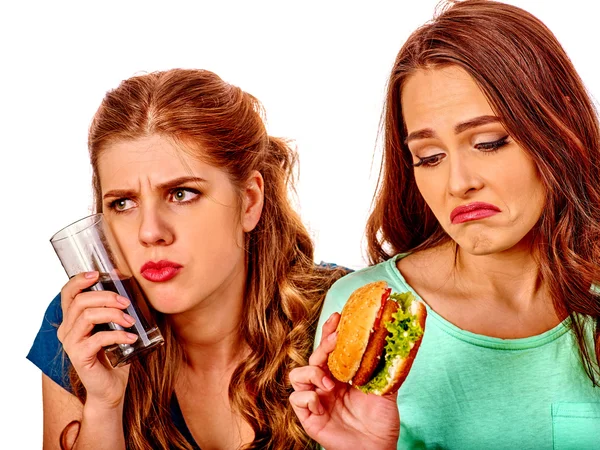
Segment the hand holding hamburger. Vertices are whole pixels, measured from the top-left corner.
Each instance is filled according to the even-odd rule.
[[[415,299],[414,295],[409,292],[399,294],[393,293],[385,281],[376,281],[363,286],[353,292],[342,310],[337,332],[337,341],[334,349],[329,355],[327,364],[332,375],[340,381],[349,383],[366,393],[381,395],[397,391],[406,378],[421,342],[427,313],[423,304]]]
[[[333,313],[323,325],[320,343],[310,357],[307,365],[291,369],[289,377],[293,390],[290,396],[290,403],[307,434],[324,447],[331,450],[355,448],[358,442],[364,448],[396,450],[400,427],[400,417],[396,398],[394,394],[406,376],[418,349],[423,333],[426,311],[422,303],[416,301],[411,293],[392,294],[386,283],[380,281],[365,285],[352,293],[341,313]],[[362,392],[371,392],[379,395],[366,395]]]

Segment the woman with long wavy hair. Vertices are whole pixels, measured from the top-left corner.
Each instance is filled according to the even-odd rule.
[[[266,134],[261,105],[255,98],[209,71],[176,69],[129,78],[106,95],[94,117],[88,136],[96,211],[104,214],[134,275],[147,296],[166,343],[124,367],[111,368],[100,349],[104,346],[130,342],[124,331],[92,332],[94,324],[111,321],[130,327],[117,296],[107,292],[84,292],[97,281],[98,272],[83,273],[70,279],[50,307],[28,358],[43,369],[44,448],[169,449],[221,448],[274,449],[310,448],[314,445],[302,429],[288,402],[291,386],[287,378],[288,370],[305,364],[325,291],[342,271],[314,266],[312,240],[288,200],[296,154],[284,141]],[[164,280],[143,275],[146,262],[168,261],[178,267],[174,277]],[[68,358],[61,358],[59,340]]]
[[[598,448],[600,432],[600,297],[600,133],[597,113],[578,74],[555,36],[537,18],[517,7],[493,1],[469,0],[451,2],[432,20],[415,31],[399,51],[390,76],[383,120],[384,152],[379,186],[366,230],[371,266],[338,280],[327,295],[322,315],[322,340],[310,359],[311,365],[293,370],[290,375],[295,390],[290,399],[307,432],[329,450],[349,448],[349,443],[362,440],[364,448],[528,448]],[[396,395],[377,397],[332,380],[325,361],[335,345],[335,334],[340,312],[352,290],[376,280],[384,280],[396,292],[410,292],[426,305],[427,315],[423,337],[411,369]]]

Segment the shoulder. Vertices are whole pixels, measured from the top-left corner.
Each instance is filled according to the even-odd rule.
[[[340,302],[340,307],[344,304],[351,293],[358,288],[370,282],[381,280],[389,281],[389,268],[391,261],[384,262],[357,270],[337,280],[332,286],[327,295],[326,302]]]
[[[398,282],[393,273],[396,257],[392,259],[378,264],[360,269],[346,275],[335,282],[327,293],[318,324],[315,345],[320,341],[320,334],[323,323],[335,312],[340,312],[353,291],[364,285],[374,281],[385,280],[390,286],[395,287]]]
[[[391,288],[398,289],[405,286],[397,286],[404,281],[396,268],[396,261],[401,254],[384,262],[360,269],[345,276],[336,281],[328,292],[325,300],[326,306],[332,305],[339,306],[338,313],[346,302],[351,293],[360,287],[365,285],[374,281],[386,281]]]

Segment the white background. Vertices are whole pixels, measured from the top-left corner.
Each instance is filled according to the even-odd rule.
[[[378,169],[376,141],[386,79],[397,52],[409,33],[431,17],[438,0],[340,2],[324,1],[235,2],[230,0],[156,3],[137,1],[71,2],[3,2],[0,10],[0,230],[2,241],[3,352],[0,389],[3,417],[0,423],[0,448],[37,449],[42,444],[42,413],[40,371],[24,358],[40,325],[45,308],[67,279],[48,241],[55,230],[91,212],[90,173],[85,137],[89,123],[105,92],[136,73],[177,67],[209,69],[259,98],[267,109],[269,133],[296,139],[300,155],[299,208],[317,243],[316,258],[356,268],[364,266],[362,236]],[[552,29],[571,57],[593,97],[600,97],[598,50],[598,6],[591,0],[552,1],[516,0],[511,2],[534,13]]]

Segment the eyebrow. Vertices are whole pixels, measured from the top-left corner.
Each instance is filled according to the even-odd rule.
[[[195,183],[202,184],[208,181],[200,177],[188,176],[183,177],[179,177],[160,184],[156,185],[156,190],[168,190],[189,183]],[[111,190],[104,194],[103,199],[110,198],[130,197],[136,195],[136,191],[128,189],[121,190],[117,189],[115,190]]]
[[[497,116],[489,115],[483,115],[458,124],[455,126],[454,130],[455,134],[459,134],[469,129],[492,123],[500,122],[500,120]],[[430,128],[426,128],[411,133],[406,137],[405,144],[413,140],[434,138],[438,135]]]

